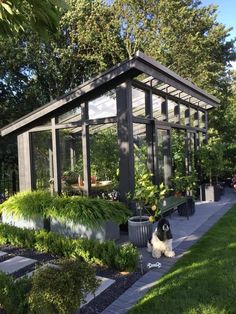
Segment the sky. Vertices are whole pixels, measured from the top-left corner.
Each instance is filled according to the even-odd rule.
[[[231,29],[229,40],[230,39],[236,38],[236,0],[201,0],[203,5],[215,4],[218,6],[217,15],[217,21],[227,26],[228,28],[233,27],[232,31]],[[234,69],[236,69],[236,61],[232,63]]]
[[[233,30],[229,33],[231,34],[231,38],[236,38],[236,1],[234,0],[201,0],[202,4],[205,5],[214,4],[218,6],[217,15],[217,21],[224,24],[228,27],[233,27]]]

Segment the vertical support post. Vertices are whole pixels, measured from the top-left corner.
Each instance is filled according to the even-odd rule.
[[[162,120],[164,121],[168,121],[168,100],[166,96],[165,99],[161,104],[161,108]]]
[[[199,110],[197,110],[194,114],[194,127],[199,127]]]
[[[19,179],[19,190],[22,191],[27,190],[31,190],[34,188],[33,179],[33,171],[31,153],[32,146],[31,145],[31,135],[29,132],[25,132],[17,136],[18,154]]]
[[[83,161],[83,165],[84,185],[84,194],[88,196],[91,194],[91,178],[90,157],[90,153],[89,132],[89,126],[87,122],[89,117],[88,116],[88,103],[85,103],[81,104],[81,111],[82,131],[82,145]]]
[[[179,102],[177,103],[176,104],[174,108],[175,123],[178,124],[180,123],[180,109]]]
[[[190,108],[188,107],[185,111],[185,125],[188,126],[190,125]]]
[[[204,127],[206,130],[206,140],[208,140],[208,117],[207,110],[205,110],[204,113],[203,117],[204,121]]]
[[[132,88],[131,81],[127,79],[127,81],[118,86],[116,91],[117,101],[117,124],[118,134],[119,156],[120,157],[119,164],[119,174],[120,176],[119,181],[120,197],[121,201],[126,201],[126,193],[134,191],[135,183],[134,160],[133,130],[132,115]]]
[[[59,130],[56,129],[56,118],[52,118],[51,120],[52,132],[52,144],[53,164],[53,170],[54,188],[54,192],[58,193],[59,195],[61,192],[61,174],[60,155],[60,151],[59,134]]]
[[[150,172],[151,173],[154,175],[154,151],[153,132],[153,128],[154,128],[153,124],[146,124],[146,132],[147,152],[147,165]],[[153,115],[152,96],[152,95],[151,91],[146,91],[145,94],[145,99],[146,117],[147,117],[151,119]],[[155,180],[153,175],[152,180],[153,178],[153,183],[155,183]]]

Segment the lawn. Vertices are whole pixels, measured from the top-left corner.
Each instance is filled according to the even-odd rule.
[[[162,277],[154,288],[149,291],[128,313],[148,313],[195,314],[236,314],[236,205],[234,205],[226,215],[216,224],[190,249],[188,253],[176,263],[169,273]]]

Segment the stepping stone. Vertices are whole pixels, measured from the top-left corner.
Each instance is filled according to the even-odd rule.
[[[57,268],[61,268],[59,266],[51,263],[48,263],[38,268],[39,269],[43,269],[47,267]],[[34,275],[35,270],[34,270],[30,272],[25,274],[25,275],[19,278],[19,279],[26,276],[27,277],[29,278],[32,277],[33,273]]]
[[[93,294],[89,293],[85,299],[85,303],[81,305],[81,308],[85,305],[89,303],[92,299],[97,296],[110,286],[112,284],[116,281],[115,280],[99,276],[96,276],[97,279],[100,280],[100,285],[95,292],[95,294]]]
[[[0,251],[0,257],[4,256],[8,253],[2,251]]]
[[[11,274],[25,267],[35,263],[37,262],[37,260],[24,257],[19,256],[15,256],[15,257],[9,259],[5,261],[0,263],[0,271],[2,271],[8,274]]]

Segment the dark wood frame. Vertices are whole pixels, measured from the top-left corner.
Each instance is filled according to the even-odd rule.
[[[84,193],[90,196],[91,188],[91,181],[89,135],[89,126],[110,123],[117,123],[117,128],[119,152],[120,190],[121,200],[125,200],[127,192],[132,191],[135,185],[134,168],[133,123],[145,124],[148,149],[148,167],[155,175],[153,181],[159,183],[156,153],[156,132],[157,128],[166,129],[177,128],[197,133],[202,132],[207,135],[207,109],[218,106],[219,102],[215,97],[208,94],[206,92],[140,52],[138,52],[135,57],[111,69],[76,88],[72,91],[25,116],[0,130],[2,136],[12,133],[18,134],[18,145],[20,188],[22,190],[34,188],[31,142],[31,133],[46,130],[51,130],[52,136],[53,176],[53,187],[55,192],[61,193],[59,137],[59,129],[71,128],[73,134],[82,128],[83,171],[84,177]],[[88,112],[88,102],[102,95],[112,89],[116,89],[117,116],[95,119],[89,119]],[[132,115],[132,86],[141,89],[145,94],[145,117]],[[58,123],[57,117],[62,114],[81,105],[81,121]],[[153,118],[152,93],[165,99],[161,109],[163,117],[162,121]],[[138,80],[137,76],[143,73],[150,76],[152,80],[163,81],[165,91],[154,86],[148,85],[150,79]],[[168,122],[168,100],[173,100],[176,104],[174,108],[175,122]],[[188,107],[185,113],[185,125],[180,125],[180,103]],[[194,125],[190,127],[189,118],[190,107],[195,109],[194,120]],[[166,153],[166,169],[169,169],[170,160],[170,148]],[[203,128],[199,127],[199,111],[203,113],[202,117],[205,121]],[[51,126],[42,124],[51,119]],[[168,170],[168,178],[172,172]]]

